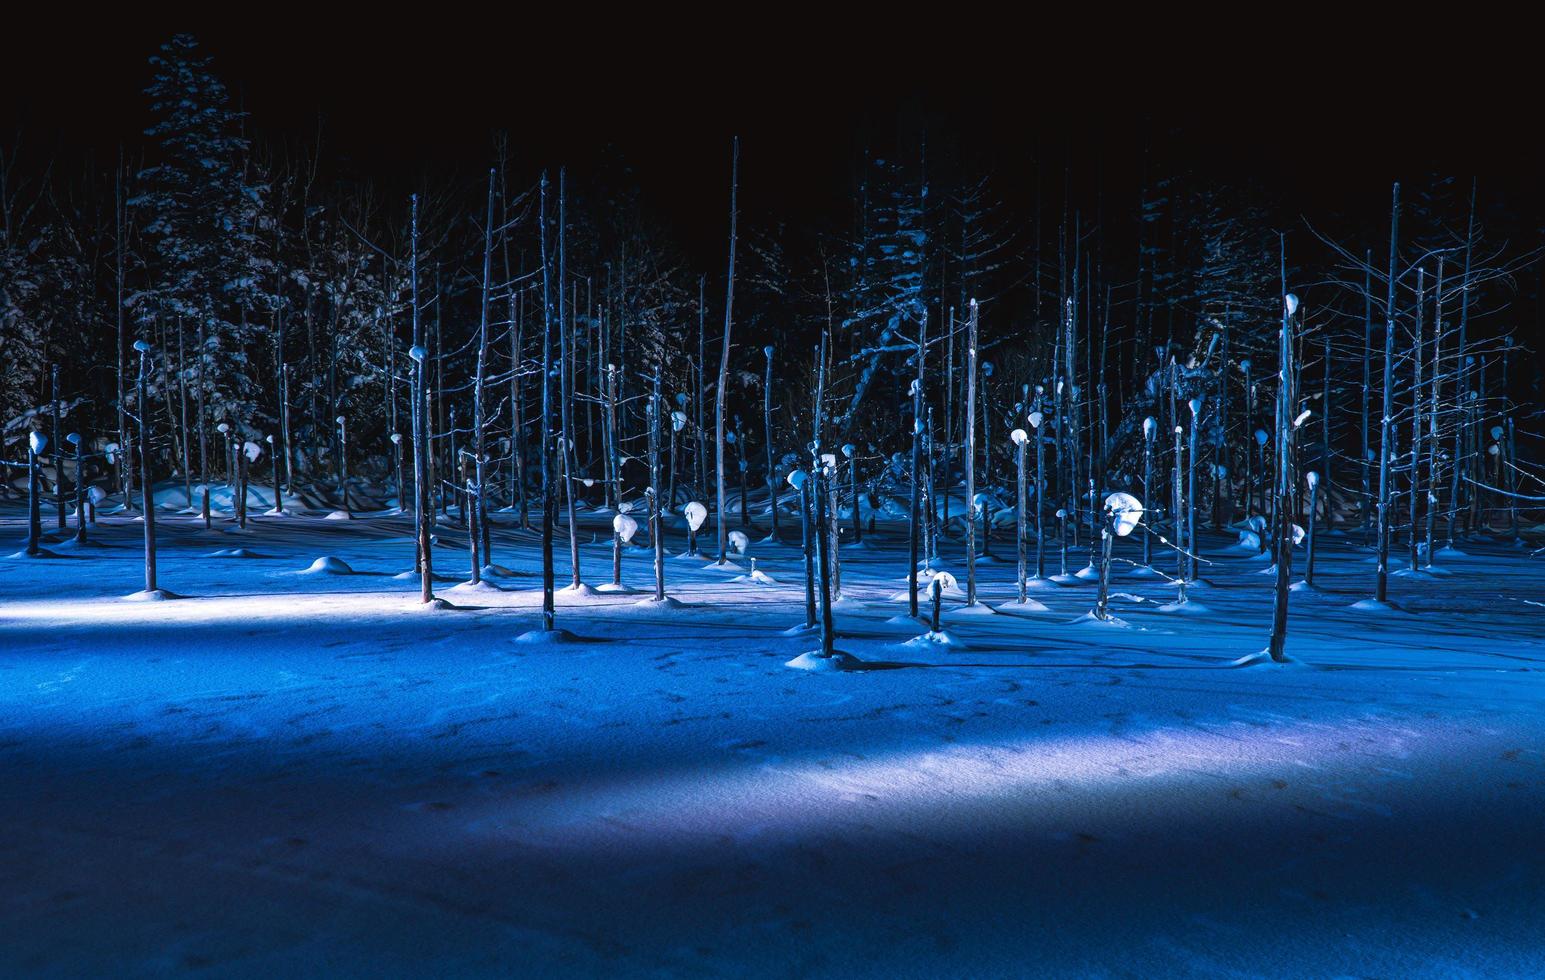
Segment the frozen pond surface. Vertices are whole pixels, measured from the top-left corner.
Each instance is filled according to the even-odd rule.
[[[407,519],[255,518],[246,532],[163,515],[161,585],[192,598],[163,604],[120,601],[140,586],[139,525],[106,515],[86,548],[50,544],[58,559],[0,561],[0,974],[133,976],[185,971],[227,975],[662,975],[1495,976],[1545,973],[1545,639],[1545,562],[1508,543],[1469,541],[1436,574],[1392,578],[1396,613],[1350,609],[1372,592],[1373,568],[1354,540],[1324,536],[1317,592],[1293,595],[1288,665],[1230,666],[1266,645],[1271,587],[1261,559],[1206,534],[1207,580],[1188,614],[1158,611],[1176,591],[1160,579],[1117,574],[1113,607],[1129,628],[1074,623],[1094,602],[1092,584],[1035,590],[1047,611],[1013,615],[1013,563],[982,562],[982,597],[1005,615],[944,614],[952,644],[904,644],[924,629],[904,620],[905,526],[888,524],[843,555],[839,647],[887,669],[814,675],[783,666],[813,642],[783,633],[804,618],[798,548],[753,543],[762,583],[682,558],[666,561],[674,609],[639,607],[637,595],[559,595],[558,622],[589,643],[515,643],[538,619],[537,539],[497,516],[494,591],[453,590],[468,565],[458,528],[441,528],[439,591],[461,609],[418,607]],[[610,580],[609,514],[585,516],[584,581]],[[651,584],[648,551],[629,552],[623,578],[641,591]],[[22,509],[0,504],[7,544],[24,533]],[[566,537],[558,538],[558,582],[568,580]],[[958,542],[944,559],[961,574]]]

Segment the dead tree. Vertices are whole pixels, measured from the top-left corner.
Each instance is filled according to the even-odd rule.
[[[737,136],[732,143],[732,170],[730,216],[729,254],[724,328],[715,398],[716,443],[715,447],[716,493],[717,564],[726,564],[728,526],[725,520],[725,473],[724,469],[725,411],[730,351],[735,275],[739,144]]]

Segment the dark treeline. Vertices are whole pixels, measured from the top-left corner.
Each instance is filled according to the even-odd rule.
[[[732,208],[731,146],[723,146],[722,184],[701,187],[700,209],[722,214],[723,244],[679,241],[622,153],[533,160],[516,121],[489,134],[487,169],[407,180],[330,160],[327,141],[264,140],[192,37],[177,36],[151,62],[144,138],[82,160],[46,155],[19,136],[0,149],[0,407],[7,463],[23,460],[29,432],[79,431],[93,455],[84,472],[133,504],[136,417],[154,419],[149,471],[187,488],[236,477],[248,444],[274,454],[285,490],[337,507],[397,497],[410,476],[415,346],[421,348],[428,473],[435,507],[455,511],[469,487],[529,522],[546,455],[582,502],[613,505],[649,486],[650,407],[659,415],[664,508],[698,499],[747,517],[746,493],[776,488],[816,441],[849,468],[838,507],[873,510],[913,480],[912,430],[925,428],[922,455],[945,534],[966,505],[943,490],[965,480],[1010,514],[1016,431],[1036,417],[1048,476],[1031,490],[1042,518],[1064,505],[1074,540],[1106,489],[1139,491],[1153,510],[1177,506],[1180,494],[1142,492],[1143,458],[1161,471],[1190,451],[1212,523],[1274,513],[1270,433],[1278,431],[1283,293],[1296,295],[1289,405],[1299,468],[1316,470],[1326,519],[1368,527],[1378,499],[1414,542],[1425,520],[1474,527],[1501,513],[1534,437],[1518,407],[1538,381],[1523,357],[1540,317],[1535,225],[1467,173],[1406,180],[1393,244],[1388,180],[1355,209],[1343,197],[1321,214],[1267,184],[1219,178],[1220,167],[1182,149],[1187,135],[1145,123],[1116,139],[1054,132],[1007,151],[950,118],[924,112],[855,130],[835,206],[789,214],[746,183],[777,180],[742,147],[742,194],[760,205]],[[146,405],[136,400],[137,340],[153,348]],[[1174,427],[1195,430],[1196,449],[1169,442]],[[541,439],[544,395],[557,444]],[[979,341],[968,351],[966,326],[974,307]]]

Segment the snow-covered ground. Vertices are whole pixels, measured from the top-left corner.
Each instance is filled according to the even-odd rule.
[[[1545,566],[1518,546],[1474,541],[1439,559],[1445,574],[1392,578],[1393,612],[1350,608],[1371,593],[1374,566],[1352,540],[1324,537],[1316,593],[1293,594],[1288,665],[1230,666],[1266,646],[1271,580],[1261,559],[1207,534],[1205,579],[1189,612],[1161,612],[1176,590],[1159,578],[1117,574],[1113,607],[1126,628],[1078,621],[1094,602],[1092,583],[1034,590],[1047,611],[1015,611],[1012,562],[983,562],[981,595],[1001,615],[973,614],[949,598],[944,643],[905,643],[925,630],[904,618],[905,527],[891,523],[844,550],[838,645],[882,670],[808,674],[783,665],[814,642],[784,632],[804,619],[798,548],[753,543],[763,583],[673,556],[666,566],[677,609],[637,605],[638,595],[560,594],[557,620],[583,643],[517,642],[537,621],[536,537],[497,515],[494,590],[454,590],[468,565],[459,529],[442,526],[437,560],[453,610],[419,607],[407,518],[256,517],[247,531],[161,515],[161,586],[191,598],[158,604],[120,601],[141,586],[140,524],[105,515],[84,549],[54,542],[55,559],[0,559],[0,976],[303,975],[1488,976],[1545,974]],[[584,581],[610,580],[609,513],[585,514]],[[0,502],[4,555],[24,533],[24,509]],[[651,585],[649,551],[629,552],[623,577],[640,591]],[[568,580],[566,538],[558,537],[559,584]],[[958,542],[945,561],[964,582]]]

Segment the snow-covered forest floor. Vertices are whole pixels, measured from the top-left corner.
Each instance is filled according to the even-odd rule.
[[[638,606],[652,579],[648,549],[629,551],[623,577],[640,595],[559,595],[557,620],[584,643],[517,643],[539,621],[538,539],[495,514],[496,590],[457,591],[468,564],[459,528],[440,528],[438,591],[459,608],[428,610],[418,604],[408,517],[264,517],[242,531],[165,512],[159,519],[161,586],[191,598],[162,604],[121,601],[142,586],[141,525],[105,513],[85,548],[45,542],[57,559],[0,559],[0,975],[132,976],[184,970],[222,975],[665,975],[1492,976],[1545,974],[1545,607],[1545,564],[1517,545],[1472,540],[1439,561],[1444,574],[1392,578],[1393,613],[1349,608],[1372,593],[1373,565],[1354,537],[1322,535],[1316,593],[1293,593],[1287,665],[1231,666],[1266,646],[1272,593],[1264,561],[1220,534],[1203,533],[1204,579],[1188,612],[1160,612],[1175,587],[1118,570],[1112,607],[1126,628],[1078,620],[1094,604],[1092,583],[1034,590],[1047,611],[1015,612],[1012,529],[998,531],[980,573],[987,615],[947,599],[948,644],[906,645],[924,629],[905,618],[906,525],[890,522],[843,551],[837,646],[883,669],[819,674],[783,666],[814,641],[784,633],[804,619],[799,547],[755,542],[749,551],[773,583],[751,584],[692,559],[668,558],[668,588],[682,608]],[[609,512],[584,514],[583,578],[593,586],[610,580]],[[25,508],[0,502],[0,534],[8,546],[25,535]],[[320,556],[341,558],[353,574],[302,573]],[[964,581],[960,542],[949,541],[944,561]],[[557,539],[558,583],[567,582],[567,536]]]

